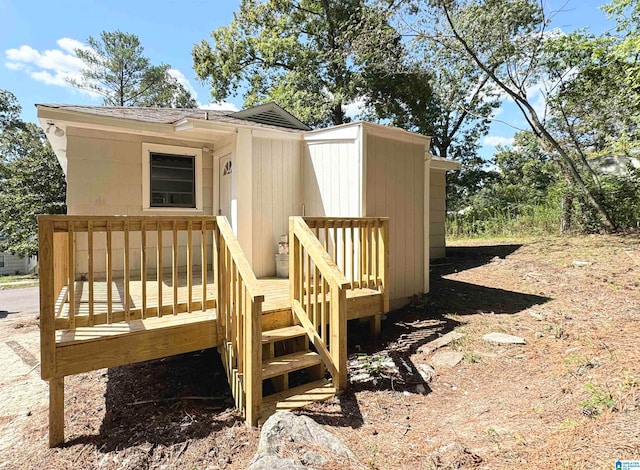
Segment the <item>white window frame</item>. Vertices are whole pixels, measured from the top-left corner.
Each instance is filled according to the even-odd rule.
[[[193,147],[179,146],[151,143],[142,143],[142,163],[143,171],[142,192],[143,210],[147,211],[196,212],[203,212],[203,188],[202,149]],[[195,157],[195,190],[196,208],[163,207],[152,207],[150,203],[151,153],[159,153],[182,156],[188,156]]]

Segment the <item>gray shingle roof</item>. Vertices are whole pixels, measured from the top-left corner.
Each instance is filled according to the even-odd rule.
[[[174,124],[187,118],[213,121],[236,125],[250,126],[290,131],[294,132],[302,129],[293,129],[289,126],[285,126],[261,123],[251,119],[240,119],[233,116],[234,111],[211,110],[193,108],[189,109],[181,108],[158,108],[124,107],[95,106],[56,104],[39,104],[38,107],[49,108],[107,117],[133,120],[150,123],[163,124]]]

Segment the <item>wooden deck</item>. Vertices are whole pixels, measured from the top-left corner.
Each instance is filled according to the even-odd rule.
[[[265,278],[258,280],[258,284],[265,297],[261,314],[266,315],[291,310],[291,304],[288,278]],[[181,274],[178,279],[178,284],[175,290],[170,278],[164,279],[161,291],[164,316],[173,314],[173,305],[179,306],[176,313],[186,312],[189,296],[186,275]],[[378,304],[379,292],[372,289],[363,288],[347,290],[348,314],[349,319],[365,317],[373,314]],[[75,312],[77,326],[88,326],[89,292],[87,281],[75,281]],[[111,283],[112,313],[114,322],[122,321],[126,305],[124,281],[118,278]],[[107,314],[108,306],[108,289],[106,281],[94,281],[94,315],[99,319]],[[131,280],[129,290],[129,308],[134,319],[140,319],[143,293],[141,280]],[[158,297],[157,279],[146,281],[147,309],[156,309],[158,305]],[[196,310],[200,311],[203,291],[200,277],[194,276],[191,297],[191,301]],[[216,293],[214,283],[208,283],[206,287],[206,298],[209,309],[215,308]],[[58,307],[60,324],[69,317],[69,302],[61,302]],[[215,309],[210,314],[210,318],[215,319]],[[207,279],[214,279],[211,272]],[[157,316],[155,312],[151,316]]]

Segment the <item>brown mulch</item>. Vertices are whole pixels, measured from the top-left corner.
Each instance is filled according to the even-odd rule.
[[[369,329],[351,324],[349,342],[351,357],[368,366],[372,380],[355,381],[344,395],[301,411],[343,438],[364,466],[375,469],[532,468],[613,468],[617,459],[640,459],[640,238],[633,234],[625,236],[594,236],[527,240],[489,240],[453,243],[446,259],[433,262],[430,296],[414,299],[411,306],[390,314],[383,324],[383,337],[373,341],[361,334]],[[234,410],[217,352],[207,351],[66,378],[66,446],[49,450],[46,445],[47,420],[46,387],[15,350],[37,355],[37,325],[31,321],[16,328],[10,318],[0,318],[0,352],[6,356],[0,379],[0,468],[246,468],[256,449],[260,431],[247,429]],[[500,332],[524,337],[526,345],[497,345],[481,340],[487,332]],[[456,366],[428,368],[438,351],[459,351],[464,359]],[[467,335],[435,351],[427,347],[431,341],[452,330]]]

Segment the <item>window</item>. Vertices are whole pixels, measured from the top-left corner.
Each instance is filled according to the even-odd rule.
[[[202,149],[144,143],[143,148],[143,209],[186,210],[202,210]]]
[[[0,268],[4,268],[5,266],[5,256],[4,254],[0,254]]]
[[[150,207],[180,207],[195,208],[195,157],[156,153],[150,153],[150,176],[151,180],[150,189]]]

